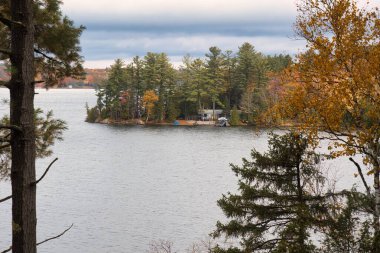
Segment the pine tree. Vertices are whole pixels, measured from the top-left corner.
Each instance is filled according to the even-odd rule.
[[[80,56],[79,37],[84,27],[75,28],[72,21],[62,15],[59,8],[61,2],[57,0],[43,0],[39,1],[25,0],[14,0],[10,1],[1,1],[0,6],[0,40],[1,44],[0,55],[1,60],[9,59],[11,67],[11,79],[6,82],[0,81],[0,85],[7,87],[10,91],[10,114],[9,125],[0,125],[0,129],[6,129],[11,130],[10,138],[11,150],[12,214],[12,253],[37,253],[36,230],[37,219],[36,214],[36,175],[35,171],[36,147],[36,132],[34,101],[35,92],[34,88],[36,83],[44,81],[46,86],[57,84],[57,80],[63,77],[82,73],[82,57]],[[42,75],[42,80],[35,80],[37,73]]]
[[[228,193],[217,202],[229,220],[226,224],[219,222],[213,236],[218,237],[224,236],[239,238],[241,246],[227,249],[216,247],[215,252],[281,252],[302,253],[313,252],[314,246],[310,240],[309,230],[315,226],[317,214],[324,210],[323,201],[323,196],[314,196],[312,190],[317,182],[322,182],[323,178],[317,166],[317,155],[308,148],[307,140],[298,134],[290,132],[282,136],[271,134],[269,140],[269,152],[262,154],[255,150],[251,152],[252,161],[243,159],[243,166],[232,165],[232,169],[239,178],[239,189],[237,194]]]
[[[224,106],[220,100],[220,95],[224,92],[225,88],[224,71],[224,57],[221,51],[218,47],[210,47],[209,51],[206,55],[206,63],[207,77],[206,81],[207,85],[207,92],[210,98],[212,104],[213,112],[213,118],[215,121],[215,114],[216,104],[224,108]]]

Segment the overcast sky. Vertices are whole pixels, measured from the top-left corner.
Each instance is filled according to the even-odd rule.
[[[245,42],[249,42],[254,45],[257,50],[266,54],[285,53],[294,54],[304,47],[304,41],[293,40],[294,34],[292,26],[296,17],[296,0],[79,0],[63,0],[63,12],[78,24],[84,24],[87,28],[81,39],[81,44],[87,67],[98,68],[108,67],[117,57],[127,60],[136,55],[142,56],[149,52],[166,52],[174,64],[178,64],[186,53],[196,57],[203,57],[210,46],[217,46],[224,50],[232,50],[236,52],[239,45]]]

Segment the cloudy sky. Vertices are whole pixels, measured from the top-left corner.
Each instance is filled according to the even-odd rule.
[[[294,34],[292,27],[296,17],[296,0],[79,0],[63,0],[63,12],[78,24],[84,24],[87,28],[82,37],[81,43],[86,62],[85,66],[98,68],[109,66],[117,57],[127,60],[136,55],[142,56],[149,52],[166,52],[174,64],[178,64],[186,53],[196,57],[203,57],[210,46],[217,46],[224,50],[228,49],[236,51],[243,42],[249,42],[254,45],[256,49],[266,54],[285,53],[294,54],[304,46],[304,41],[293,40]]]

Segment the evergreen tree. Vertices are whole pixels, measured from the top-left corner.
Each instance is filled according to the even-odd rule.
[[[225,89],[225,110],[226,114],[229,114],[232,107],[237,106],[235,107],[239,106],[239,91],[235,76],[236,74],[236,65],[237,59],[233,56],[233,52],[229,50],[228,50],[224,53],[225,65],[225,72],[224,76],[226,88]]]
[[[240,95],[246,89],[249,84],[253,82],[254,77],[256,70],[257,53],[253,46],[249,43],[245,42],[241,47],[240,45],[239,50],[237,54],[237,73],[236,77],[237,79],[236,81],[240,90]]]
[[[206,55],[207,85],[207,92],[210,97],[212,104],[213,112],[216,108],[216,104],[224,108],[224,106],[220,99],[220,95],[224,92],[225,88],[224,71],[224,57],[219,48],[215,47],[210,47],[209,51]],[[213,116],[215,120],[215,113],[214,111]]]
[[[192,62],[190,67],[191,69],[192,80],[191,81],[191,87],[190,100],[196,103],[197,113],[199,113],[201,109],[205,108],[206,99],[208,95],[206,85],[206,70],[204,62],[201,59],[197,58]]]
[[[322,238],[321,252],[328,253],[332,252],[353,253],[375,253],[377,252],[372,250],[372,243],[374,239],[374,231],[373,231],[370,217],[372,212],[371,207],[375,199],[373,194],[366,195],[354,189],[345,192],[344,196],[337,196],[339,204],[334,204],[330,205],[326,213],[326,216],[328,220],[328,226],[325,226],[321,231],[323,235]]]
[[[108,78],[105,82],[104,88],[98,92],[98,96],[101,101],[98,101],[98,105],[104,105],[105,109],[105,114],[109,117],[116,119],[120,118],[121,112],[121,105],[120,100],[121,92],[128,90],[127,79],[127,75],[124,63],[121,59],[117,59],[108,71]]]
[[[65,76],[78,74],[82,74],[82,57],[80,56],[79,37],[84,27],[75,28],[72,21],[62,15],[59,9],[61,2],[57,0],[43,0],[39,1],[25,0],[0,1],[0,29],[1,59],[10,59],[11,79],[6,82],[1,81],[0,85],[7,87],[10,91],[10,114],[9,125],[4,126],[0,125],[0,129],[6,129],[11,130],[10,138],[11,152],[12,212],[12,253],[37,253],[36,228],[37,221],[36,212],[36,175],[35,171],[36,149],[36,128],[34,102],[34,87],[37,82],[45,81],[47,86],[55,84],[57,80]],[[44,80],[35,80],[38,71]]]
[[[38,57],[35,57],[36,72],[41,75],[46,87],[57,85],[62,78],[68,76],[80,78],[85,74],[82,66],[83,60],[82,56],[80,55],[79,38],[85,27],[83,26],[76,27],[73,21],[63,15],[60,9],[61,1],[57,0],[37,0],[32,3],[34,19],[35,37],[35,44],[34,51]],[[6,24],[0,24],[0,40],[1,48],[0,59],[6,59],[9,57],[5,52],[10,50],[10,34]],[[11,16],[11,6],[9,1],[2,1],[0,4],[1,15],[7,18]]]
[[[271,134],[269,141],[269,152],[262,154],[255,150],[251,152],[252,161],[243,159],[243,166],[232,165],[232,169],[239,178],[239,188],[238,193],[225,195],[217,202],[229,220],[226,224],[219,222],[213,236],[218,237],[224,236],[231,237],[238,237],[242,246],[228,249],[216,248],[216,252],[281,252],[302,253],[313,252],[315,247],[310,240],[309,230],[314,228],[317,221],[315,220],[319,212],[324,211],[323,197],[314,195],[312,190],[317,182],[322,182],[323,178],[316,164],[317,156],[313,151],[308,149],[307,140],[296,133],[289,133],[282,136]]]
[[[36,158],[43,158],[48,157],[53,153],[51,148],[57,140],[63,140],[63,131],[67,129],[66,123],[61,120],[53,118],[53,111],[48,111],[44,116],[44,112],[38,107],[35,111],[34,115],[36,139]],[[10,133],[9,130],[0,129],[0,136],[4,136],[4,138],[0,138],[0,180],[8,180],[10,175],[11,163]],[[0,125],[9,125],[9,116],[4,116],[0,121]]]
[[[190,55],[185,55],[182,61],[183,65],[180,67],[179,72],[178,79],[179,77],[178,84],[178,91],[177,91],[180,95],[179,99],[180,107],[184,117],[187,118],[191,113],[193,114],[197,114],[196,107],[196,100],[192,99],[192,82],[194,77],[192,69],[192,63],[193,61]]]
[[[256,124],[257,118],[266,108],[266,98],[268,78],[267,73],[269,70],[266,57],[263,55],[255,51],[254,47],[248,43],[244,43],[239,49],[237,56],[237,68],[236,81],[240,90],[238,97],[240,102],[239,106],[248,114],[248,121],[252,123]]]
[[[143,83],[142,71],[143,67],[143,61],[139,58],[141,57],[137,56],[133,58],[132,63],[128,65],[127,70],[128,68],[128,75],[132,88],[133,100],[133,105],[134,117],[139,119],[140,117],[141,119],[142,111],[142,101],[141,101],[143,94],[144,90]]]
[[[268,64],[268,68],[273,72],[280,72],[283,70],[287,68],[291,65],[293,61],[291,56],[290,55],[286,55],[280,54],[281,55],[268,56],[267,58]]]
[[[231,113],[230,125],[232,126],[236,126],[240,125],[240,116],[236,106],[234,106]]]

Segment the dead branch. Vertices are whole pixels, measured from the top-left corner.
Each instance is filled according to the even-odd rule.
[[[36,84],[43,83],[46,81],[40,80],[36,81],[33,81],[32,84]]]
[[[47,242],[51,240],[57,239],[58,238],[62,236],[72,228],[74,224],[70,224],[72,225],[61,233],[55,236],[49,238],[37,243],[36,246],[37,244],[37,246]],[[2,253],[6,253],[11,251],[12,250],[12,246],[9,247],[9,248],[1,252]]]
[[[35,48],[34,51],[36,53],[41,55],[45,58],[49,60],[53,61],[57,63],[61,64],[63,63],[54,58],[48,55],[39,49]]]
[[[53,164],[59,159],[57,158],[55,158],[49,165],[41,177],[36,181],[31,183],[30,185],[33,186],[37,185],[46,175],[50,169]]]
[[[37,246],[47,242],[51,240],[52,240],[56,239],[62,236],[72,228],[74,224],[70,224],[72,225],[61,233],[55,236],[49,238],[37,243]]]
[[[46,175],[51,167],[58,159],[59,158],[55,158],[49,165],[42,176],[36,181],[31,183],[30,185],[33,186],[37,185]],[[12,195],[11,195],[9,196],[8,196],[2,199],[0,199],[0,203],[3,202],[4,202],[12,198]]]
[[[1,252],[2,253],[10,252],[12,250],[12,246],[9,247],[9,248]]]
[[[357,168],[359,174],[364,185],[366,189],[367,195],[369,196],[371,195],[371,191],[370,188],[367,183],[365,179],[361,168],[359,164],[351,157],[349,159]]]
[[[11,195],[9,196],[8,196],[2,199],[0,199],[0,203],[3,202],[4,202],[12,198],[12,195]]]

